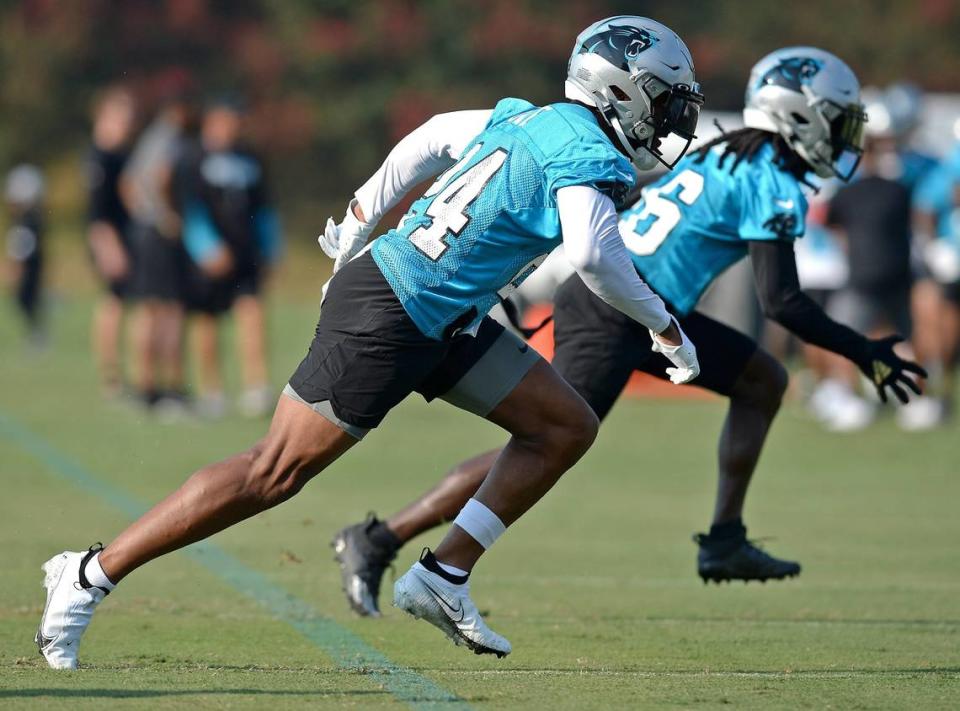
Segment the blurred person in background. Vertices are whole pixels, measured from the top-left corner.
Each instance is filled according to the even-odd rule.
[[[825,311],[829,311],[834,298],[848,283],[849,269],[845,252],[837,237],[825,226],[831,198],[838,188],[836,181],[825,181],[819,192],[811,197],[807,217],[807,231],[804,239],[798,241],[795,249],[799,282],[803,290]],[[848,411],[852,408],[846,403],[852,396],[846,382],[836,380],[837,363],[844,361],[830,352],[801,341],[799,347],[810,380],[808,405],[811,413],[829,427],[834,426],[839,411]],[[861,408],[860,400],[854,396],[854,407]]]
[[[913,400],[898,411],[898,421],[902,428],[913,431],[928,429],[937,425],[943,420],[944,412],[941,400],[926,393],[940,390],[942,368],[940,355],[942,298],[941,289],[932,275],[922,256],[929,240],[926,236],[926,230],[917,230],[912,227],[912,241],[911,256],[914,281],[911,293],[911,307],[914,331],[911,339],[917,359],[926,366],[931,375],[924,396]],[[921,122],[923,107],[923,94],[919,87],[902,81],[888,87],[882,95],[877,118],[881,158],[880,170],[887,177],[898,181],[910,191],[912,210],[917,202],[920,187],[937,168],[939,160],[914,146],[914,137]]]
[[[882,101],[888,116],[889,126],[888,138],[891,150],[885,155],[885,174],[898,180],[914,195],[919,185],[937,166],[939,162],[937,158],[919,149],[913,145],[914,136],[920,124],[923,110],[923,94],[920,88],[910,83],[895,83],[885,90]]]
[[[9,217],[6,245],[12,272],[15,302],[24,319],[29,343],[36,348],[41,348],[46,344],[42,310],[43,234],[44,230],[42,208],[45,187],[42,173],[36,166],[24,163],[13,168],[7,176],[5,183],[4,196]]]
[[[195,315],[194,338],[199,390],[197,411],[208,417],[222,416],[226,409],[219,343],[219,319],[229,310],[233,314],[244,389],[238,402],[241,413],[250,417],[264,416],[272,411],[276,399],[268,384],[263,288],[269,266],[278,259],[280,252],[280,234],[277,216],[268,198],[265,169],[261,159],[242,142],[242,111],[239,103],[231,99],[221,99],[210,105],[203,118],[199,154],[184,158],[196,168],[185,166],[180,172],[192,186],[185,208],[184,240],[190,259],[188,286],[188,305]]]
[[[829,203],[826,224],[839,238],[847,254],[848,284],[831,300],[830,311],[832,317],[873,338],[899,334],[909,337],[912,332],[910,297],[912,278],[910,257],[911,241],[911,191],[885,168],[895,146],[888,139],[888,126],[882,119],[882,106],[872,105],[868,110],[867,134],[858,178],[838,190]],[[839,376],[837,383],[845,382],[850,390],[845,397],[836,399],[827,418],[828,427],[837,431],[850,431],[863,428],[873,420],[874,403],[848,395],[856,389],[859,379],[857,371],[845,362],[837,362],[834,367]]]
[[[920,122],[922,99],[921,91],[913,85],[902,83],[893,85],[884,91],[874,89],[865,91],[871,98],[867,105],[870,118],[868,126],[874,159],[874,173],[889,181],[897,182],[906,189],[912,205],[916,198],[919,186],[937,165],[937,160],[912,146],[913,137]],[[816,353],[808,362],[820,380],[810,399],[811,410],[830,429],[840,431],[856,430],[868,425],[873,420],[874,404],[858,398],[851,388],[852,374],[842,361],[828,354]],[[939,341],[939,287],[930,279],[929,272],[918,258],[917,239],[911,227],[911,269],[914,279],[911,291],[912,344],[918,359],[936,371],[940,370],[927,354],[935,352]],[[938,403],[926,395],[913,399],[897,411],[898,422],[906,430],[926,429],[940,421],[940,410]],[[823,192],[830,196],[839,187],[828,181]],[[840,300],[850,299],[848,291]]]
[[[182,343],[183,319],[183,253],[180,239],[181,222],[173,202],[173,173],[183,132],[190,119],[191,108],[184,96],[177,96],[167,102],[138,139],[121,176],[121,194],[132,219],[131,236],[135,255],[134,293],[138,303],[134,340],[136,368],[135,385],[139,399],[148,408],[158,407],[163,414],[181,411],[185,403]]]
[[[104,394],[108,397],[120,396],[123,383],[123,370],[120,357],[122,329],[125,304],[131,296],[133,258],[129,238],[129,217],[119,192],[119,180],[127,159],[136,119],[135,103],[131,95],[124,90],[110,89],[94,105],[92,145],[86,159],[86,173],[88,196],[88,217],[87,240],[95,271],[105,287],[104,293],[95,309],[91,330],[91,342]]]
[[[951,153],[932,171],[925,177],[918,188],[914,208],[914,223],[922,266],[928,276],[924,283],[925,290],[919,303],[918,318],[923,324],[922,354],[933,370],[929,401],[930,421],[942,422],[952,415],[955,384],[954,372],[960,340],[960,142]],[[956,138],[960,140],[960,119],[954,129]]]

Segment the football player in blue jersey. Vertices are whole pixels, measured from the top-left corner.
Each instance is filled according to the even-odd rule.
[[[893,159],[885,168],[913,193],[923,181],[938,165],[938,159],[912,145],[912,140],[920,124],[923,110],[923,94],[920,88],[908,82],[901,82],[889,86],[883,93],[882,104],[886,111],[890,137],[892,141]]]
[[[918,356],[932,373],[927,390],[926,411],[918,407],[913,417],[906,421],[914,429],[923,429],[942,424],[954,415],[955,404],[954,399],[958,353],[960,349],[960,143],[931,171],[926,175],[915,191],[914,210],[914,249],[922,258],[913,292],[913,301],[916,335],[914,341]]]
[[[580,458],[594,439],[599,421],[585,401],[536,353],[485,316],[488,310],[521,282],[561,241],[587,288],[640,325],[655,350],[667,356],[671,380],[686,383],[700,372],[695,350],[657,295],[639,278],[619,234],[615,202],[635,183],[634,169],[676,163],[691,142],[702,102],[689,52],[678,36],[660,23],[634,16],[618,16],[592,25],[578,37],[569,65],[567,93],[574,100],[538,107],[517,99],[504,99],[491,111],[463,111],[436,117],[402,141],[356,196],[342,224],[330,224],[320,242],[336,258],[338,271],[328,285],[314,339],[280,399],[267,435],[247,451],[197,471],[183,486],[126,529],[106,548],[58,554],[44,565],[47,600],[36,639],[41,652],[53,668],[76,668],[79,642],[97,605],[127,574],[155,558],[213,534],[288,499],[380,423],[390,409],[412,392],[446,399],[505,428],[512,436],[481,487],[466,503],[442,543],[396,583],[395,604],[478,653],[509,654],[511,645],[488,628],[469,596],[468,574],[485,550]],[[442,172],[430,189],[412,207],[399,225],[357,255],[379,218],[416,184]]]
[[[799,287],[792,241],[803,235],[807,203],[801,187],[809,174],[849,180],[859,162],[863,116],[857,79],[847,65],[830,53],[807,46],[778,50],[755,64],[747,87],[743,129],[720,136],[681,161],[674,170],[644,189],[640,200],[621,214],[621,231],[636,269],[672,309],[705,358],[696,384],[729,398],[729,411],[720,436],[716,503],[709,533],[694,536],[699,547],[698,572],[705,581],[778,579],[798,575],[801,566],[769,555],[748,540],[742,516],[745,495],[789,378],[784,368],[750,338],[694,310],[708,284],[732,264],[749,255],[764,312],[806,341],[844,356],[858,365],[885,400],[888,389],[904,402],[917,385],[908,374],[926,375],[918,365],[900,359],[892,349],[898,338],[871,340],[830,319]],[[561,285],[555,300],[555,368],[591,406],[599,418],[604,419],[635,369],[663,378],[663,364],[642,328],[595,296],[577,274]],[[377,598],[383,572],[403,542],[453,516],[482,482],[497,452],[489,452],[457,466],[432,490],[385,522],[372,518],[339,531],[333,542],[349,604],[360,614],[378,615]]]

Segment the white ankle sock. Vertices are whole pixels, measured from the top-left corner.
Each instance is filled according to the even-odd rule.
[[[452,575],[461,576],[465,576],[469,575],[469,571],[466,571],[454,566],[450,565],[437,561],[437,563],[441,569]]]
[[[472,497],[464,506],[453,523],[458,526],[477,541],[485,549],[489,549],[506,528],[498,516],[483,504]]]
[[[105,574],[99,562],[100,553],[98,551],[87,563],[84,569],[84,573],[87,579],[90,584],[104,589],[111,592],[116,586]]]

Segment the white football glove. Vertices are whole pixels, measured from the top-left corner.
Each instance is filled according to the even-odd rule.
[[[653,352],[662,354],[672,362],[676,367],[665,369],[671,380],[674,384],[682,384],[690,382],[699,375],[700,369],[695,346],[684,333],[676,319],[671,318],[681,336],[681,344],[677,346],[669,345],[661,340],[658,334],[651,330],[649,332],[653,343],[652,348]]]
[[[327,256],[335,260],[334,269],[335,273],[362,250],[366,244],[375,226],[371,224],[360,222],[352,211],[357,199],[353,199],[348,206],[345,216],[340,224],[336,224],[332,218],[328,218],[324,233],[318,237],[318,242]]]

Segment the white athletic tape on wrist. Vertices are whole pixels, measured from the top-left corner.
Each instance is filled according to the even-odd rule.
[[[506,527],[496,514],[479,501],[470,498],[453,522],[476,540],[485,549],[489,549],[493,544],[505,531]]]

